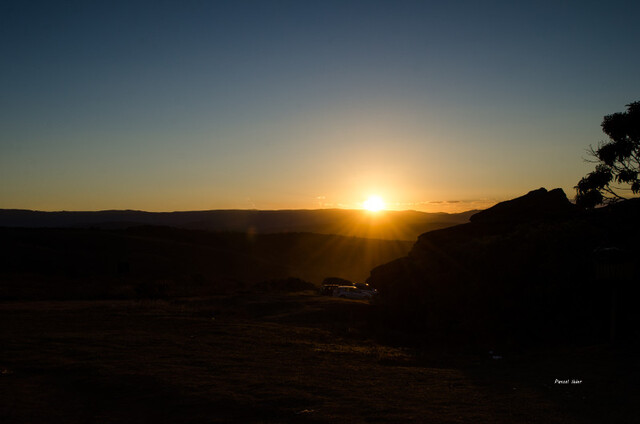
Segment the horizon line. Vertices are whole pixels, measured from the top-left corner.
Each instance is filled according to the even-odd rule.
[[[157,211],[153,211],[137,209],[110,209],[88,210],[46,210],[18,208],[0,208],[0,211],[33,212],[36,213],[90,213],[113,212],[134,212],[154,214],[189,213],[216,212],[300,212],[331,211],[350,211],[367,213],[372,214],[379,214],[403,212],[413,212],[423,214],[439,214],[454,215],[483,210],[484,209],[471,209],[458,212],[428,212],[411,209],[396,210],[394,209],[387,209],[374,212],[369,211],[363,208],[306,208],[294,209],[290,208],[278,209],[263,209],[251,208],[243,209],[239,208],[217,209],[189,210]]]

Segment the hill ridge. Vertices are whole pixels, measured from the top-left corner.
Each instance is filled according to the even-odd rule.
[[[0,209],[0,226],[9,227],[50,228],[98,228],[113,229],[144,225],[156,225],[213,231],[228,231],[247,232],[264,234],[286,232],[309,232],[381,239],[414,240],[424,232],[467,222],[476,211],[470,211],[454,214],[421,212],[417,211],[383,211],[374,215],[362,210],[346,209],[264,210],[244,210],[240,209],[193,211],[153,212],[130,210],[80,211],[39,211],[19,209]]]

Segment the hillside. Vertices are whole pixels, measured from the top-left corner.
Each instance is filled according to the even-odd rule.
[[[568,340],[598,340],[638,333],[639,316],[637,312],[638,278],[637,258],[639,253],[637,218],[640,214],[640,201],[634,200],[591,211],[578,211],[567,199],[562,191],[540,189],[472,216],[470,223],[423,234],[407,256],[373,269],[368,282],[378,288],[389,314],[408,326],[448,337],[458,336],[484,344],[492,340],[528,343]],[[612,334],[611,314],[616,316]]]
[[[204,231],[147,226],[118,230],[80,229],[52,229],[0,228],[3,243],[0,258],[1,299],[26,299],[117,298],[203,295],[248,289],[256,284],[278,279],[298,278],[317,285],[327,276],[337,276],[356,281],[363,281],[373,267],[405,255],[411,247],[411,242],[379,240],[305,233],[294,233],[263,235],[236,233],[212,233]]]
[[[290,232],[310,232],[322,234],[334,234],[352,237],[361,237],[394,240],[404,240],[415,241],[419,234],[432,230],[467,222],[475,210],[457,214],[428,213],[413,211],[389,211],[373,214],[360,210],[327,209],[319,210],[285,210],[269,211],[247,210],[226,210],[171,212],[150,212],[123,210],[88,212],[50,212],[3,209],[0,212],[0,227],[55,228],[88,228],[119,229],[143,225],[168,226],[179,228],[215,231],[228,231],[260,234]]]

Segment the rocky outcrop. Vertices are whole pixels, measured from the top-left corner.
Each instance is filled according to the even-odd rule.
[[[561,339],[565,337],[606,336],[611,296],[611,282],[602,281],[597,271],[597,249],[614,246],[629,253],[626,257],[637,258],[640,252],[636,242],[640,231],[635,223],[640,213],[640,203],[631,201],[625,204],[589,212],[577,211],[561,190],[539,189],[518,198],[497,205],[473,216],[470,223],[421,234],[408,256],[373,269],[367,282],[379,290],[381,306],[404,326],[447,335],[464,334],[469,337],[535,340]],[[639,298],[635,285],[626,282],[621,296],[628,301]],[[627,263],[626,268],[632,267],[634,279],[638,279],[637,264]],[[619,310],[637,310],[634,304]]]
[[[577,212],[576,206],[568,200],[563,190],[559,188],[548,191],[544,188],[531,191],[525,195],[511,200],[499,203],[488,209],[477,213],[470,218],[470,222],[481,223],[492,223],[529,221],[538,219],[561,218],[565,218]]]

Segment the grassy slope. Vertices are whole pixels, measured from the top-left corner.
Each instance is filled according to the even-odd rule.
[[[275,423],[290,422],[341,423],[389,422],[506,423],[568,423],[633,422],[640,410],[632,401],[639,395],[636,383],[637,359],[606,348],[530,353],[507,353],[501,361],[470,353],[456,354],[443,348],[410,349],[382,344],[371,337],[375,332],[364,323],[373,306],[361,302],[299,294],[255,297],[226,296],[177,301],[17,302],[0,304],[0,371],[0,421],[9,423],[30,422],[69,423],[92,422],[148,422]],[[580,386],[554,386],[554,378],[582,378]]]

